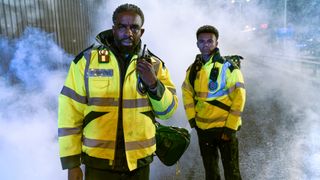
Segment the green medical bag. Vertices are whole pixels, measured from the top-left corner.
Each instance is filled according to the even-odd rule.
[[[190,144],[190,135],[188,131],[184,128],[170,126],[166,126],[157,122],[155,123],[156,127],[156,154],[162,163],[166,165],[167,166],[171,166],[175,164],[181,157]]]

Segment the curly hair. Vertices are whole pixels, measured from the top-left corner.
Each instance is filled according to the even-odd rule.
[[[120,13],[127,12],[132,12],[137,14],[141,17],[142,23],[143,26],[144,22],[144,15],[141,9],[137,6],[133,4],[131,4],[125,3],[127,4],[123,4],[117,7],[113,13],[113,15],[112,19],[114,24],[116,23],[117,17]]]
[[[214,26],[209,25],[205,25],[203,26],[202,26],[198,29],[196,33],[196,37],[198,38],[198,35],[201,33],[210,33],[214,34],[217,40],[218,40],[219,36],[219,32],[218,31]]]

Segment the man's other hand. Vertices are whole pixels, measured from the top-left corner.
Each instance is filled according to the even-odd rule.
[[[225,141],[229,141],[230,139],[230,138],[227,134],[223,133],[221,139]]]
[[[80,167],[74,167],[76,168],[68,169],[68,180],[83,180],[83,175],[82,171]]]

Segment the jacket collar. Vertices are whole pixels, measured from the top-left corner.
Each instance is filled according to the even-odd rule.
[[[213,52],[212,58],[212,62],[215,62],[224,63],[224,61],[220,54],[219,48],[215,48]]]
[[[99,33],[96,37],[96,41],[101,44],[109,47],[112,45],[110,44],[114,42],[113,36],[112,29],[108,29],[110,30],[106,30]]]

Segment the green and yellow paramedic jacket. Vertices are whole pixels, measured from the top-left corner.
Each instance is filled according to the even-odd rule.
[[[103,45],[96,47],[92,47],[79,54],[71,64],[64,86],[59,97],[58,131],[62,168],[67,169],[79,166],[80,164],[81,154],[85,154],[87,162],[93,164],[97,167],[102,167],[113,166],[115,157],[115,151],[117,143],[117,127],[119,118],[121,117],[123,126],[124,145],[127,164],[130,171],[138,168],[138,160],[152,156],[156,149],[155,134],[155,127],[153,123],[153,118],[166,119],[172,116],[178,105],[175,87],[170,78],[169,72],[164,66],[163,62],[154,56],[151,56],[151,61],[155,69],[158,80],[158,90],[155,95],[151,95],[150,91],[143,93],[138,90],[138,80],[136,71],[137,55],[132,56],[123,80],[120,79],[120,70],[117,58],[109,44],[106,41]]]
[[[185,79],[182,86],[182,92],[185,111],[191,127],[197,126],[199,128],[204,130],[214,128],[225,127],[230,132],[234,132],[238,130],[239,126],[241,126],[241,114],[243,111],[245,103],[245,93],[243,75],[233,62],[226,61],[221,57],[218,48],[217,48],[215,52],[211,57],[209,61],[202,65],[196,76],[194,83],[194,89],[189,81],[191,66],[188,68]],[[210,73],[213,68],[217,69],[218,74],[215,83],[210,78]]]

